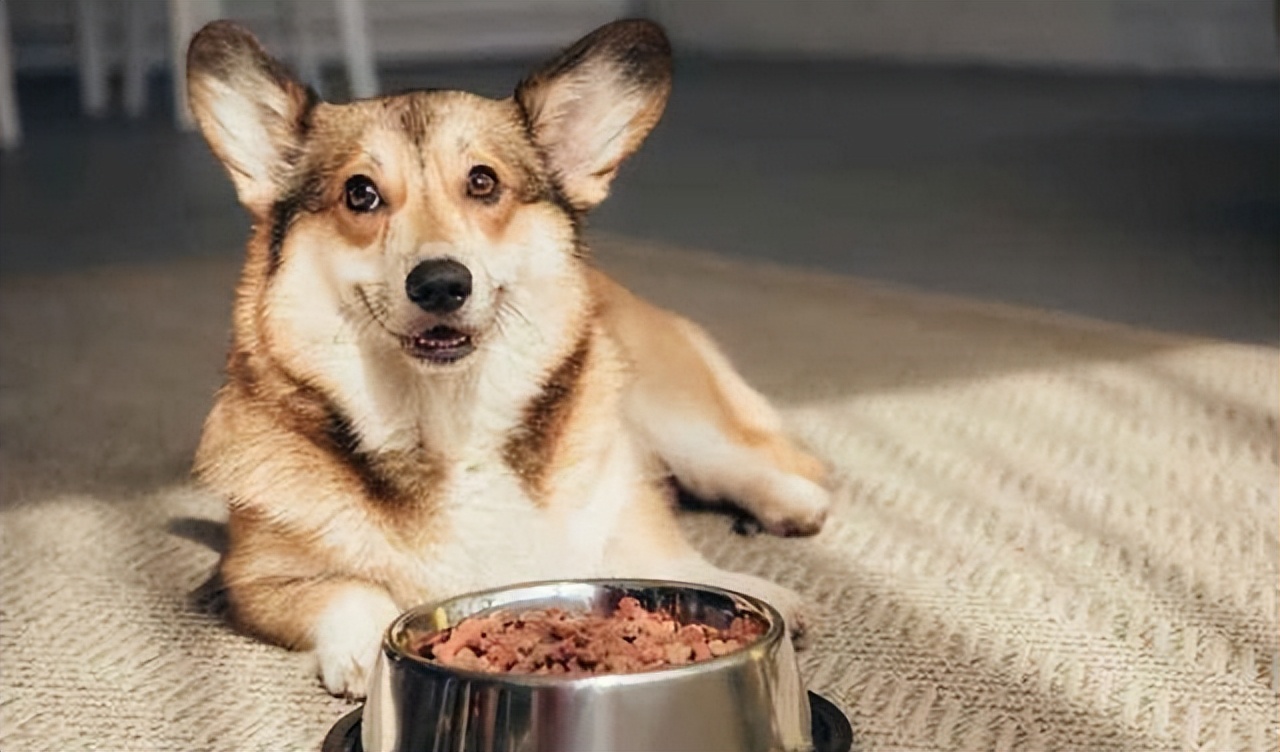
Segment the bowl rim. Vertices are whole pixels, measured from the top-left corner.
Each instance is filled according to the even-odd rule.
[[[773,650],[787,638],[784,620],[779,611],[766,601],[741,592],[703,584],[673,580],[630,578],[585,578],[531,581],[466,593],[413,607],[402,612],[383,633],[382,649],[387,658],[438,678],[507,686],[575,689],[583,687],[623,686],[652,683],[696,674],[713,672],[755,661],[758,651]],[[405,629],[408,620],[440,610],[457,601],[537,588],[574,585],[611,586],[627,589],[653,589],[657,588],[695,590],[739,600],[757,610],[767,623],[767,631],[751,643],[724,655],[688,664],[627,673],[590,674],[572,677],[542,674],[489,672],[453,668],[405,650],[395,643],[392,636]],[[464,618],[484,612],[478,611]]]

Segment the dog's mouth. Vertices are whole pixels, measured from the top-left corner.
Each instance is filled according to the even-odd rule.
[[[388,326],[383,317],[388,309],[385,304],[375,305],[363,288],[357,288],[357,294],[368,314],[377,325],[397,340],[404,352],[418,361],[438,365],[445,365],[457,362],[469,355],[475,350],[472,334],[454,327],[438,324],[422,330],[415,334],[409,335],[403,334]]]
[[[435,364],[447,364],[457,362],[474,351],[475,345],[470,334],[448,326],[438,325],[411,336],[400,335],[401,347],[413,358]]]

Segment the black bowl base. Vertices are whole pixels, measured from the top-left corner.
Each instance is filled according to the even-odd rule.
[[[851,752],[853,741],[852,727],[846,716],[831,702],[813,692],[808,692],[812,716],[812,734],[815,752]],[[342,717],[326,735],[320,752],[363,752],[361,741],[361,722],[363,706]]]

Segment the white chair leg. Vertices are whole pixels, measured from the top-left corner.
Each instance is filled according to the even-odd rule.
[[[12,149],[18,147],[22,140],[21,124],[15,89],[15,80],[12,59],[12,43],[9,26],[7,0],[0,0],[0,149]]]
[[[131,118],[138,118],[144,114],[147,106],[147,77],[148,69],[146,28],[152,17],[150,13],[155,5],[151,0],[124,0],[124,18],[125,22],[123,76],[123,104],[126,115]]]
[[[361,98],[372,97],[378,93],[378,86],[373,49],[368,29],[364,0],[335,0],[339,29],[343,46],[347,72],[352,98]]]
[[[100,117],[106,113],[108,101],[107,70],[104,54],[101,0],[76,0],[76,43],[78,59],[80,93],[82,110],[91,117]]]
[[[304,0],[295,0],[287,5],[286,14],[289,30],[294,46],[296,71],[302,81],[312,86],[318,93],[323,93],[323,83],[320,63],[313,37],[309,24],[309,3]]]
[[[221,17],[221,0],[168,0],[170,40],[170,69],[173,93],[175,125],[181,130],[193,130],[194,123],[187,99],[186,74],[186,56],[190,39],[203,24]]]

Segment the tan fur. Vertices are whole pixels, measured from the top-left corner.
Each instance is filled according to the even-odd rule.
[[[793,444],[783,433],[780,419],[767,401],[741,379],[705,332],[690,321],[643,301],[597,270],[591,273],[606,326],[624,347],[634,378],[627,395],[626,412],[632,425],[689,489],[709,501],[733,501],[757,517],[769,531],[779,534],[811,534],[820,529],[826,514],[825,494],[818,488],[825,482],[826,470],[822,463]],[[685,451],[676,440],[691,430],[721,437],[724,462],[707,462],[705,454],[697,450]],[[795,494],[787,476],[798,476],[812,483],[807,496]]]
[[[525,81],[512,99],[495,101],[459,92],[420,92],[339,106],[314,101],[239,27],[216,22],[195,37],[188,74],[197,119],[256,223],[236,299],[226,384],[217,395],[196,458],[196,475],[230,505],[229,545],[220,567],[235,624],[266,640],[315,653],[323,685],[336,694],[363,695],[383,627],[398,611],[425,601],[519,581],[596,576],[658,577],[718,584],[766,598],[800,627],[800,599],[784,587],[710,566],[683,540],[673,515],[665,474],[705,497],[740,504],[777,534],[815,533],[826,513],[821,463],[790,443],[769,403],[742,381],[704,332],[686,320],[647,304],[589,266],[578,231],[579,213],[604,198],[617,167],[657,122],[670,85],[666,38],[651,23],[625,22],[600,29]],[[472,292],[456,313],[425,312],[405,296],[405,276],[419,263],[445,257],[464,265],[473,277]],[[413,355],[409,343],[442,325],[465,335],[475,348],[456,363],[432,362]],[[382,202],[375,211],[359,212],[345,204],[345,186],[353,174],[372,180]],[[494,171],[499,189],[484,197],[470,193],[467,177],[476,164]]]

